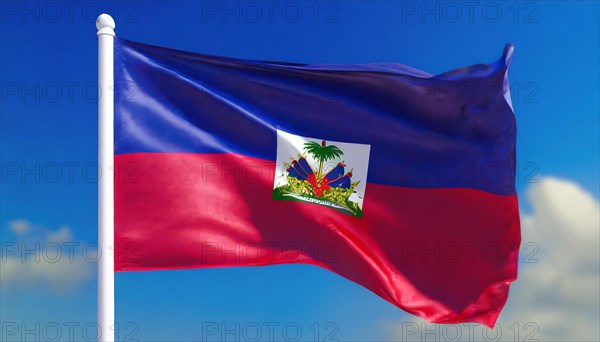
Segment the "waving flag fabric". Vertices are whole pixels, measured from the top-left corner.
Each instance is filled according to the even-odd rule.
[[[492,327],[505,303],[511,282],[516,279],[520,233],[517,198],[515,191],[515,154],[516,128],[508,88],[507,72],[513,49],[509,44],[498,62],[471,66],[434,76],[396,63],[341,65],[317,64],[310,65],[237,59],[189,53],[115,39],[115,162],[117,173],[115,188],[115,240],[118,250],[115,265],[117,271],[157,270],[301,263],[321,266],[361,285],[408,312],[438,323],[478,322]]]

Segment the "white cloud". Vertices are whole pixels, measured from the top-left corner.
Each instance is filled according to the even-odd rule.
[[[569,341],[600,341],[599,331],[600,291],[600,204],[590,193],[573,182],[554,178],[546,178],[530,187],[526,195],[532,206],[533,213],[523,215],[522,224],[523,242],[532,242],[539,246],[539,251],[535,257],[539,262],[521,264],[518,281],[512,286],[506,311],[501,316],[501,322],[536,322],[539,326],[539,339],[545,341]]]
[[[82,252],[81,247],[85,244],[76,240],[69,226],[63,226],[54,231],[32,224],[25,220],[14,220],[9,223],[10,229],[17,234],[17,241],[4,241],[2,251],[0,267],[0,285],[3,290],[12,289],[38,287],[55,292],[65,292],[73,291],[92,277],[95,269],[94,258],[90,258]],[[21,229],[24,225],[27,229]]]
[[[24,220],[20,219],[21,220],[13,220],[9,222],[9,227],[13,233],[17,235],[21,235],[26,233],[30,230],[31,226],[31,224],[28,220]]]
[[[600,301],[600,204],[590,193],[573,182],[554,178],[545,178],[530,186],[525,197],[521,196],[520,201],[529,200],[533,212],[521,214],[522,232],[522,246],[520,259],[529,261],[520,264],[518,280],[512,284],[508,301],[497,325],[501,328],[494,331],[479,325],[466,324],[457,326],[462,336],[461,341],[476,341],[495,340],[494,336],[498,331],[502,334],[499,341],[599,341]],[[413,317],[408,321],[392,326],[392,338],[404,341],[412,340],[423,341],[433,338],[437,340],[455,340],[454,328],[447,328],[443,325],[430,324]]]
[[[69,227],[67,226],[61,226],[57,231],[53,232],[48,232],[46,239],[47,242],[52,242],[60,244],[74,240],[74,237]]]

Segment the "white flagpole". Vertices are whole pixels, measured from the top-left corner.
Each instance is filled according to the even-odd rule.
[[[101,14],[96,21],[98,40],[98,133],[98,159],[99,173],[98,196],[98,244],[100,255],[98,263],[98,341],[105,342],[114,341],[114,315],[114,191],[114,144],[113,140],[114,134],[113,130],[114,116],[114,66],[113,59],[114,51],[115,23],[112,17],[106,14]]]

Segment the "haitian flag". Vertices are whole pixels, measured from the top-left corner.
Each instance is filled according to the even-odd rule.
[[[300,263],[320,266],[361,285],[408,312],[436,323],[478,322],[492,327],[507,299],[510,283],[516,279],[520,236],[518,205],[515,189],[515,154],[516,128],[510,98],[507,75],[513,49],[509,44],[499,60],[489,65],[479,64],[434,76],[397,63],[349,64],[300,64],[236,59],[185,52],[115,39],[115,242],[119,252],[114,263],[117,271],[159,270]]]

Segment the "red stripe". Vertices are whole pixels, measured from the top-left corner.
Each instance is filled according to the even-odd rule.
[[[419,189],[367,184],[362,218],[356,218],[321,205],[272,199],[275,163],[233,154],[138,153],[115,156],[117,171],[115,194],[115,240],[118,250],[115,269],[119,271],[170,269],[299,263],[318,265],[360,284],[406,311],[438,323],[478,322],[490,326],[494,324],[506,300],[510,282],[516,278],[520,233],[517,196],[502,196],[471,189]]]

